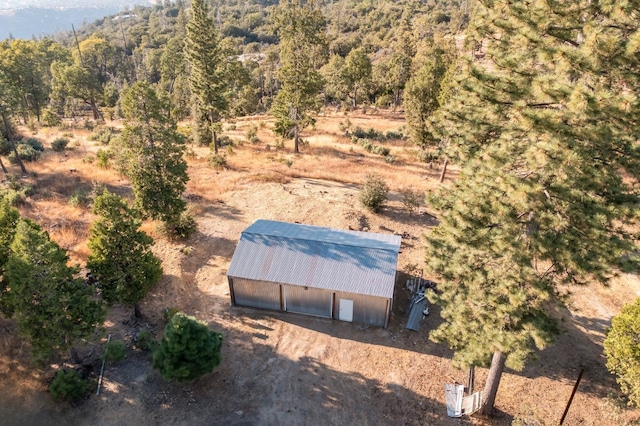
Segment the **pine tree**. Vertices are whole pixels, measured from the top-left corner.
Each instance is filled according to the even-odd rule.
[[[640,82],[637,7],[611,0],[563,2],[495,0],[479,2],[467,36],[476,54],[465,65],[457,92],[444,110],[438,136],[449,139],[448,154],[462,165],[460,180],[431,199],[433,207],[440,212],[440,225],[428,235],[427,262],[431,272],[442,277],[441,294],[434,299],[442,305],[443,324],[431,335],[434,340],[445,341],[455,350],[454,361],[459,367],[492,364],[485,388],[482,413],[492,413],[503,367],[520,369],[533,352],[550,344],[559,330],[553,312],[561,300],[557,284],[582,284],[593,281],[604,283],[619,269],[638,270],[638,260],[632,255],[637,249],[637,237],[628,231],[628,225],[636,223],[638,196],[635,180],[640,162],[638,109]]]
[[[9,317],[13,315],[13,308],[10,300],[8,280],[4,278],[5,267],[11,254],[10,248],[14,238],[15,233],[15,229],[19,219],[19,212],[14,208],[10,204],[6,198],[0,197],[0,312]]]
[[[135,197],[134,205],[144,216],[162,220],[170,228],[178,223],[181,216],[186,211],[186,203],[182,198],[188,178],[186,162],[183,157],[185,148],[183,137],[177,132],[175,123],[167,119],[163,113],[165,109],[152,87],[143,82],[139,82],[122,93],[122,107],[125,118],[125,128],[116,144],[117,159],[121,171],[130,179]]]
[[[279,39],[281,67],[278,71],[278,78],[281,84],[281,88],[273,102],[272,113],[276,117],[275,132],[285,137],[292,137],[294,141],[294,152],[299,152],[300,132],[314,121],[312,114],[320,110],[321,104],[320,94],[323,87],[323,79],[318,71],[326,57],[327,49],[327,42],[325,37],[326,25],[321,13],[309,4],[303,4],[298,0],[280,2],[278,7],[272,14],[272,19]]]
[[[100,216],[92,225],[88,244],[90,251],[87,261],[87,267],[95,278],[103,298],[108,304],[119,303],[134,305],[134,310],[137,318],[141,316],[138,302],[146,295],[149,290],[162,276],[161,261],[151,252],[150,248],[154,240],[140,229],[141,221],[137,216],[136,212],[130,209],[122,198],[106,190],[94,200],[93,213]]]
[[[182,381],[191,381],[211,371],[220,364],[221,356],[222,335],[209,329],[206,323],[180,312],[175,314],[165,328],[163,337],[153,354],[153,367],[159,370],[163,377],[167,379]]]
[[[196,104],[195,109],[202,111],[193,113],[196,117],[205,116],[208,120],[207,124],[211,133],[213,150],[218,153],[217,124],[229,108],[228,93],[228,80],[225,53],[222,47],[220,37],[212,19],[208,17],[209,11],[204,0],[193,0],[192,5],[192,16],[187,26],[186,52],[190,67],[190,81],[191,92],[195,96]]]
[[[49,238],[48,234],[32,221],[24,219],[18,222],[3,280],[8,282],[8,294],[14,316],[17,320],[19,332],[29,338],[32,348],[32,356],[39,361],[46,361],[54,355],[61,355],[72,347],[76,340],[89,337],[104,320],[105,312],[101,304],[95,299],[92,288],[85,285],[82,279],[73,277],[78,273],[77,268],[67,266],[68,257],[65,251]]]

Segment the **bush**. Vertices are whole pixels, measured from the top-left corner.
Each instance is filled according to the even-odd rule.
[[[228,135],[225,135],[221,136],[217,139],[219,147],[229,146],[233,146],[233,141]]]
[[[194,215],[191,209],[187,208],[176,221],[163,223],[162,227],[163,227],[162,231],[169,239],[178,240],[186,239],[196,232],[197,226]]]
[[[43,111],[42,120],[44,126],[50,127],[59,126],[62,122],[59,116],[51,108],[47,108]]]
[[[604,351],[607,361],[607,369],[616,376],[616,380],[620,384],[622,392],[629,398],[629,404],[640,408],[640,297],[633,303],[625,305],[620,313],[612,319],[611,327],[608,331],[604,344]]]
[[[147,328],[141,330],[136,334],[135,341],[135,345],[138,349],[143,350],[152,350],[155,348],[156,342],[153,335]]]
[[[228,166],[227,165],[226,157],[223,153],[222,155],[218,154],[214,154],[214,155],[209,156],[208,160],[211,166],[212,166],[216,169],[222,169]]]
[[[118,362],[123,361],[126,357],[126,350],[125,345],[123,341],[117,340],[119,341],[114,341],[108,342],[105,346],[104,359],[108,362]]]
[[[108,145],[114,136],[114,133],[111,127],[104,127],[100,126],[102,127],[97,127],[89,137],[89,140],[93,141],[97,141],[103,145]]]
[[[246,132],[245,135],[246,139],[250,142],[255,144],[259,142],[257,135],[258,128],[256,124],[252,124]]]
[[[360,192],[360,201],[364,206],[374,212],[378,212],[386,200],[389,188],[383,179],[379,175],[371,174],[366,177],[365,182]]]
[[[404,135],[401,132],[397,131],[392,131],[390,130],[386,132],[385,137],[386,140],[400,140],[404,139]]]
[[[44,151],[44,147],[43,143],[39,140],[35,138],[27,138],[19,142],[19,144],[26,145],[31,147],[36,151],[42,152]]]
[[[411,186],[401,191],[402,200],[403,204],[407,210],[410,214],[414,211],[418,209],[422,197],[421,193],[415,190]]]
[[[385,156],[389,155],[390,151],[390,149],[386,147],[379,145],[375,145],[372,150],[373,153],[376,154],[383,156]]]
[[[59,137],[54,140],[51,144],[52,150],[56,152],[60,152],[64,151],[69,143],[69,139],[64,137]]]
[[[73,402],[81,399],[87,395],[89,391],[89,381],[82,378],[78,372],[74,370],[59,370],[49,387],[49,391],[54,399],[55,401],[65,400]]]
[[[29,162],[33,162],[38,160],[42,152],[35,150],[32,146],[20,143],[16,147],[18,154],[19,158],[25,161]],[[8,155],[8,159],[11,164],[18,164],[18,162],[14,152],[12,152]]]
[[[5,156],[11,153],[12,151],[12,147],[10,143],[7,139],[0,137],[0,155],[4,155]]]
[[[88,207],[91,202],[89,197],[86,192],[80,189],[76,189],[69,198],[69,202],[72,206],[84,208]]]
[[[98,167],[105,169],[108,169],[110,166],[109,162],[113,155],[111,152],[112,151],[99,149],[96,153],[97,163]]]
[[[162,376],[167,379],[174,379],[180,381],[190,381],[210,372],[220,363],[221,358],[220,354],[222,342],[222,335],[209,329],[206,323],[181,313],[176,313],[165,328],[163,337],[153,354],[153,367],[159,370]]]

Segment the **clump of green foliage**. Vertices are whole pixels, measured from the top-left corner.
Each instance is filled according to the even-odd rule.
[[[108,145],[114,136],[114,132],[112,128],[108,127],[100,126],[94,129],[93,133],[89,136],[89,140],[98,142],[103,145]]]
[[[139,349],[144,351],[148,350],[152,350],[155,348],[156,342],[152,333],[148,329],[144,328],[137,333],[135,337],[135,346]]]
[[[104,359],[108,362],[118,362],[123,361],[126,357],[126,348],[124,342],[120,340],[108,342],[105,346]]]
[[[49,390],[54,400],[59,401],[67,401],[72,402],[77,401],[87,396],[89,389],[89,381],[81,377],[81,375],[75,370],[59,370],[50,385]]]
[[[245,133],[245,138],[251,143],[255,144],[260,142],[259,138],[257,136],[258,127],[254,124],[253,123]]]
[[[113,156],[112,152],[109,150],[98,149],[96,153],[97,163],[98,167],[105,169],[111,168],[110,167],[110,160]]]
[[[20,142],[16,147],[16,150],[20,159],[24,161],[31,162],[37,161],[40,157],[42,151],[36,149],[31,145]],[[15,152],[11,152],[8,156],[8,159],[11,164],[18,164],[18,160],[16,157]]]
[[[389,189],[382,177],[374,174],[369,174],[366,178],[363,186],[360,192],[359,197],[360,201],[365,207],[374,212],[378,212],[380,210],[387,198],[387,194]]]
[[[195,217],[192,210],[187,206],[187,209],[181,213],[177,219],[170,222],[163,222],[161,226],[161,232],[165,234],[169,239],[176,240],[182,240],[186,239],[197,231],[197,222],[195,221]]]
[[[218,170],[223,169],[227,167],[226,155],[222,154],[222,155],[218,154],[214,154],[209,156],[208,160],[210,164],[213,168]]]
[[[72,206],[84,208],[88,207],[91,203],[91,199],[85,191],[81,189],[75,189],[69,198],[69,202]]]
[[[409,187],[400,191],[401,192],[402,202],[405,208],[410,214],[417,210],[420,204],[420,202],[424,195],[418,191],[414,190],[412,186]]]
[[[70,141],[68,138],[64,137],[59,137],[54,140],[51,144],[53,151],[58,152],[63,152],[67,147]]]
[[[607,369],[616,376],[623,392],[629,399],[629,404],[640,407],[640,297],[635,302],[624,306],[620,314],[613,318],[611,327],[604,342],[604,352],[607,359]]]
[[[182,381],[190,381],[210,372],[221,363],[221,355],[222,335],[209,329],[206,323],[180,312],[174,315],[165,327],[164,334],[153,354],[153,367],[159,370],[162,376],[167,379]]]

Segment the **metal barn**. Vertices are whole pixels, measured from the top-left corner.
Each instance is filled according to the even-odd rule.
[[[232,304],[267,309],[291,312],[387,327],[392,306],[398,256],[401,238],[393,235],[351,231],[276,221],[259,220],[243,231],[227,273]]]

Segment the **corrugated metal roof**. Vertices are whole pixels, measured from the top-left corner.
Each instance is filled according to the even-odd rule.
[[[400,236],[333,229],[329,228],[273,221],[258,220],[243,232],[227,272],[228,276],[296,285],[392,298],[395,281],[398,254],[401,240]]]

